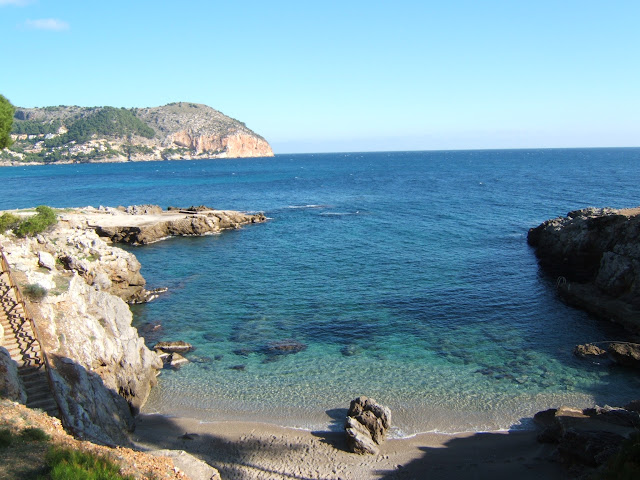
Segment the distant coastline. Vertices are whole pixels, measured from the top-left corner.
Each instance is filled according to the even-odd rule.
[[[271,147],[265,139],[248,128],[244,123],[229,117],[210,107],[194,103],[178,102],[159,107],[129,109],[109,107],[84,107],[66,106],[35,108],[17,108],[14,116],[11,137],[14,143],[10,148],[0,151],[0,166],[16,166],[30,164],[59,164],[194,159],[262,157],[274,156]]]

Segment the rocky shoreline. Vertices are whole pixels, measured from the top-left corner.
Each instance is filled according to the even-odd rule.
[[[555,278],[558,291],[569,304],[585,310],[601,318],[621,324],[632,334],[640,335],[640,240],[640,208],[630,209],[588,208],[570,212],[567,216],[549,220],[528,231],[528,243],[534,247],[542,270],[547,274]]]
[[[74,433],[93,442],[110,445],[130,445],[135,416],[145,401],[163,365],[159,352],[148,350],[138,332],[131,326],[132,316],[127,304],[147,300],[157,293],[147,289],[135,256],[111,245],[114,241],[145,245],[173,235],[205,235],[265,221],[263,214],[246,214],[200,207],[161,209],[156,206],[145,205],[124,208],[90,207],[61,211],[58,226],[36,238],[19,239],[11,235],[0,235],[0,241],[13,271],[23,285],[38,285],[47,290],[47,296],[31,302],[41,329],[44,346],[54,367],[55,387],[64,400],[60,406],[67,418],[71,419]],[[542,269],[566,279],[558,287],[573,293],[578,285],[601,289],[600,295],[617,293],[615,300],[636,306],[635,268],[638,260],[633,242],[638,217],[625,211],[587,209],[571,213],[568,218],[551,220],[529,232],[529,242],[537,247]],[[582,410],[561,407],[537,414],[535,420],[541,427],[539,442],[556,444],[557,455],[564,461],[594,467],[616,454],[625,438],[637,431],[640,424],[637,402],[624,408],[598,407]],[[388,448],[400,448],[402,440],[391,443],[393,447],[379,445],[390,417],[390,411],[377,418],[353,411],[360,424],[351,423],[351,428],[366,425],[372,439],[369,451],[380,454],[366,464],[367,473],[381,461],[390,469]],[[337,458],[349,463],[340,448],[329,450],[310,437],[295,433],[308,453],[311,445],[329,463]],[[181,435],[154,440],[158,448],[172,448],[189,440],[200,448],[198,435]],[[8,378],[16,402],[23,401],[19,379]],[[422,455],[417,449],[410,458],[406,453],[395,453],[397,458],[415,465]],[[231,469],[227,457],[209,463]],[[0,363],[10,375],[11,369],[4,355],[0,355]],[[285,456],[279,469],[294,471]],[[249,437],[239,436],[233,440],[242,446]],[[545,470],[549,467],[546,458],[535,467]],[[287,445],[293,435],[282,439]],[[603,233],[613,237],[602,241]],[[145,442],[154,436],[147,432]],[[619,306],[613,312],[624,312]]]
[[[155,205],[123,208],[86,208],[60,211],[57,225],[40,236],[21,239],[12,234],[0,235],[0,242],[13,273],[23,287],[34,286],[45,295],[31,299],[31,312],[36,318],[44,348],[53,367],[54,387],[62,401],[59,406],[76,434],[99,443],[128,445],[127,433],[133,429],[134,416],[145,402],[163,364],[158,354],[148,349],[139,333],[132,325],[132,314],[127,304],[147,301],[157,294],[157,290],[147,290],[140,270],[141,266],[133,254],[112,246],[111,242],[150,243],[172,235],[198,235],[211,234],[266,220],[263,214],[248,214],[197,207],[164,211]],[[19,390],[20,378],[6,380],[17,401],[24,397]]]

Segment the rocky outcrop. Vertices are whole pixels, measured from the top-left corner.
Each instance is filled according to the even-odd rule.
[[[581,357],[600,356],[606,354],[606,350],[601,348],[596,345],[590,344],[585,344],[581,345],[577,345],[574,349],[573,353],[577,356]]]
[[[360,396],[353,400],[350,405],[347,415],[345,429],[347,436],[347,446],[352,453],[379,455],[379,446],[384,440],[387,432],[391,425],[391,413],[388,407],[381,406],[376,401],[365,396]]]
[[[5,348],[0,346],[0,397],[1,397],[24,404],[27,402],[27,395],[23,384],[19,376],[16,362],[12,360],[10,354]],[[2,327],[0,325],[0,342],[3,337]]]
[[[618,452],[623,441],[640,432],[640,414],[630,409],[610,407],[606,406],[584,409],[565,407],[538,412],[534,417],[534,421],[542,428],[537,440],[543,443],[557,443],[557,452],[559,457],[567,463],[585,465],[591,467],[596,467],[605,463],[610,457]]]
[[[545,272],[557,278],[558,290],[568,302],[603,318],[620,323],[632,332],[640,332],[640,209],[617,210],[589,208],[571,212],[567,216],[549,220],[528,232],[528,242],[535,248],[540,265]]]
[[[32,305],[31,310],[39,327],[42,344],[53,366],[52,376],[63,417],[67,419],[69,427],[79,436],[106,444],[127,444],[126,432],[133,427],[133,416],[145,402],[151,388],[156,382],[156,373],[163,365],[158,356],[147,348],[135,328],[131,326],[132,316],[128,306],[123,299],[131,300],[131,292],[143,290],[144,281],[139,273],[139,264],[131,254],[108,245],[86,226],[62,221],[52,231],[35,239],[18,239],[12,236],[0,236],[7,260],[20,284],[38,284],[47,291],[47,296]],[[46,252],[55,259],[53,269],[39,267],[42,257],[41,252]],[[128,283],[129,275],[134,285]]]
[[[608,345],[608,352],[616,362],[622,365],[634,368],[640,369],[640,345],[626,342],[615,342]]]
[[[94,215],[87,217],[87,221],[101,237],[107,237],[113,242],[137,245],[153,243],[172,236],[197,236],[217,233],[226,229],[237,229],[244,225],[266,221],[266,217],[262,214],[247,214],[235,211],[209,210],[192,211],[188,210],[173,210],[156,214],[143,214],[133,215],[121,214],[120,210],[111,209],[108,215]]]
[[[182,450],[155,450],[147,452],[149,455],[164,457],[171,459],[176,469],[186,474],[189,479],[194,480],[222,480],[219,472],[205,462]]]

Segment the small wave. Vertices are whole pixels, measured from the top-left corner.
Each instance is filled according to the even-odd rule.
[[[313,204],[310,204],[306,205],[290,205],[286,208],[293,209],[312,209],[323,208],[327,208],[330,206],[326,205]]]
[[[358,211],[354,212],[324,212],[319,215],[326,216],[345,216],[354,215],[358,215],[361,213]]]

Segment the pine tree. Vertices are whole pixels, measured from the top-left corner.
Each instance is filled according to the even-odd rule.
[[[2,95],[0,95],[0,150],[9,147],[12,143],[10,136],[15,110],[12,104]]]

